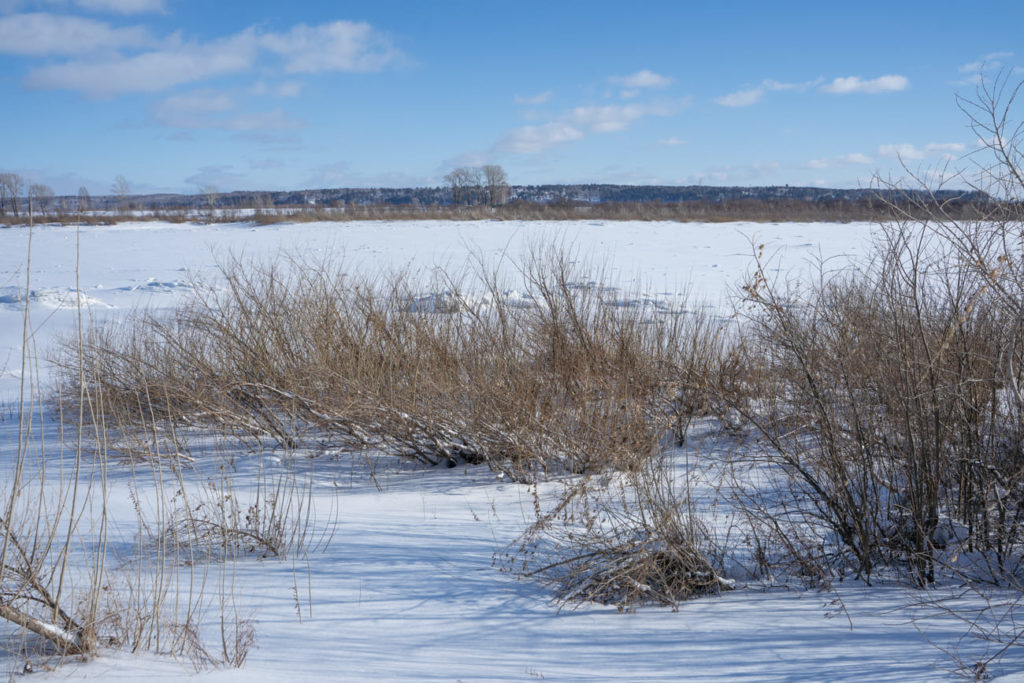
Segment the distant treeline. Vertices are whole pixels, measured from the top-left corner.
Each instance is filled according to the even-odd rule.
[[[754,187],[592,185],[508,185],[499,203],[487,202],[488,193],[464,194],[455,203],[451,187],[417,188],[342,188],[293,191],[242,191],[221,193],[211,190],[196,195],[170,194],[90,196],[83,192],[76,196],[39,197],[35,209],[50,219],[63,220],[83,210],[95,218],[98,212],[106,212],[106,221],[121,217],[173,220],[251,220],[262,223],[289,220],[443,219],[552,220],[587,219],[701,221],[855,221],[884,219],[900,213],[913,217],[924,217],[939,209],[954,217],[971,218],[991,216],[1001,205],[983,192],[880,189],[840,189],[780,186]],[[10,200],[7,207],[0,206],[0,220],[7,223],[22,223],[26,201],[12,212]]]
[[[921,190],[905,191],[882,189],[839,189],[781,186],[749,187],[599,185],[568,185],[513,185],[508,187],[507,198],[502,204],[578,204],[583,205],[653,203],[669,204],[699,202],[714,204],[752,200],[768,202],[797,202],[810,203],[891,201],[908,197],[917,200],[928,198]],[[219,193],[131,195],[127,199],[135,209],[203,208],[261,208],[313,206],[330,207],[365,206],[446,206],[456,204],[451,186],[422,188],[341,188],[292,191],[240,191]],[[935,198],[941,201],[960,199],[968,201],[988,201],[985,193],[943,190],[936,193]],[[91,197],[91,208],[96,209],[118,209],[126,197],[111,195]],[[73,206],[78,197],[66,197]]]
[[[260,210],[249,219],[260,224],[284,221],[347,220],[421,220],[425,219],[486,220],[628,220],[702,222],[752,221],[757,222],[841,222],[887,220],[897,216],[924,218],[932,216],[938,211],[956,219],[977,219],[989,217],[1000,207],[997,203],[972,201],[959,198],[938,202],[917,198],[894,198],[890,201],[877,199],[811,201],[746,199],[715,201],[653,202],[607,202],[596,204],[562,201],[547,203],[537,203],[518,201],[499,206],[411,205],[380,204],[339,207],[309,207],[296,211]]]

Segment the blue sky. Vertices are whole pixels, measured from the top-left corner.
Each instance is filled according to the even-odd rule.
[[[127,177],[134,192],[193,192],[210,184],[221,190],[436,185],[453,166],[501,163],[514,184],[597,182],[661,184],[866,186],[875,174],[900,176],[899,157],[914,170],[936,175],[941,164],[967,165],[978,143],[954,97],[973,94],[981,63],[1024,79],[1024,2],[789,2],[661,2],[433,0],[314,1],[128,0],[0,0],[0,168],[52,186],[60,195],[85,186],[94,194],[107,194],[116,175]]]

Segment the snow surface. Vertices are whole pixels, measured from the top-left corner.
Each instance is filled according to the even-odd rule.
[[[544,586],[497,571],[492,562],[532,520],[533,500],[527,487],[502,481],[484,467],[420,469],[362,460],[319,458],[308,463],[282,462],[271,452],[258,457],[239,450],[222,454],[241,495],[251,488],[257,470],[299,468],[312,484],[316,513],[313,537],[331,542],[299,561],[250,558],[232,566],[236,609],[255,621],[256,645],[242,669],[219,669],[198,674],[202,680],[682,680],[932,680],[950,678],[953,664],[937,647],[959,647],[967,660],[985,651],[987,644],[963,639],[964,625],[944,614],[906,606],[922,598],[898,586],[840,585],[836,593],[745,587],[718,597],[692,600],[678,610],[645,607],[630,615],[593,603],[558,610]],[[611,283],[622,288],[621,306],[676,301],[684,291],[725,311],[724,295],[744,278],[758,244],[779,255],[778,272],[806,271],[806,260],[867,254],[872,230],[870,224],[691,224],[627,222],[404,222],[190,225],[145,222],[86,228],[39,226],[32,235],[29,305],[31,358],[43,358],[56,337],[73,332],[78,295],[91,319],[117,317],[137,306],[168,309],[187,295],[197,278],[216,278],[216,261],[228,253],[263,256],[283,251],[300,254],[343,254],[346,267],[369,273],[406,266],[419,273],[462,265],[474,252],[488,259],[519,258],[530,245],[558,242],[574,245],[582,258],[603,266]],[[0,369],[0,400],[10,405],[20,387],[28,230],[0,230]],[[55,678],[122,680],[189,678],[196,675],[186,660],[109,651],[87,662],[69,662],[46,675]],[[129,494],[136,492],[142,505],[158,484],[143,485],[128,476],[126,465],[113,465],[110,499],[113,546],[134,544],[135,514]],[[17,443],[17,420],[0,418],[0,457],[9,462]],[[415,306],[450,305],[443,292],[425,291]],[[200,483],[218,468],[203,463],[187,475]],[[1004,676],[1024,666],[1017,654],[993,673]],[[3,671],[21,671],[24,662],[9,656],[0,663]],[[44,384],[49,372],[43,359],[33,379]],[[714,450],[694,438],[687,448]],[[554,494],[556,483],[540,489]]]
[[[370,273],[408,268],[425,275],[437,268],[460,270],[476,255],[515,270],[509,260],[521,262],[531,247],[557,244],[576,249],[582,259],[600,270],[606,284],[618,284],[629,295],[639,288],[645,296],[667,302],[687,291],[693,300],[719,304],[727,290],[740,282],[751,263],[755,247],[764,244],[766,255],[779,254],[778,272],[809,259],[841,259],[867,252],[871,225],[866,223],[835,224],[819,223],[700,223],[579,221],[523,222],[479,221],[370,221],[281,224],[257,227],[247,223],[206,225],[145,222],[86,227],[39,225],[32,234],[32,257],[29,281],[34,349],[39,352],[56,336],[74,330],[76,291],[80,291],[89,317],[101,319],[138,306],[168,308],[188,292],[192,281],[216,277],[217,265],[231,256],[258,257],[285,253],[304,256],[337,255],[354,270]],[[29,231],[21,227],[0,229],[0,397],[16,395],[20,373],[23,310]]]

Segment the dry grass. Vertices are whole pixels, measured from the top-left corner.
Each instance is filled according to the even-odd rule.
[[[140,313],[122,325],[92,330],[85,340],[89,390],[102,393],[119,423],[146,428],[174,423],[217,427],[253,444],[269,442],[291,450],[325,438],[332,446],[355,451],[373,449],[430,465],[484,462],[513,477],[526,480],[539,474],[580,473],[611,467],[630,469],[656,452],[669,423],[704,407],[699,377],[723,343],[719,329],[705,318],[621,304],[620,294],[595,284],[564,251],[536,251],[522,269],[526,296],[510,296],[494,273],[476,272],[472,296],[464,285],[468,278],[438,275],[430,289],[440,295],[419,297],[407,274],[360,280],[328,262],[231,262],[222,268],[224,287],[209,287],[166,318]],[[68,371],[63,395],[76,396],[78,376]]]
[[[0,617],[32,634],[8,654],[24,660],[26,671],[58,664],[68,657],[88,657],[107,647],[172,654],[209,666],[240,666],[253,640],[252,626],[233,609],[233,583],[230,563],[199,566],[196,561],[204,552],[197,537],[174,543],[163,537],[151,543],[147,528],[177,525],[173,499],[168,500],[166,490],[186,491],[179,464],[188,456],[169,449],[178,439],[155,429],[120,430],[138,460],[154,465],[130,468],[132,491],[152,485],[145,507],[134,497],[138,519],[137,547],[128,549],[108,539],[111,437],[118,428],[117,413],[108,409],[101,389],[81,381],[93,371],[84,353],[85,325],[80,309],[76,335],[68,342],[65,371],[78,378],[75,397],[59,397],[48,413],[43,398],[48,390],[30,379],[23,381],[20,401],[10,416],[17,419],[17,441],[3,444],[13,455],[0,500]],[[240,535],[245,533],[280,552],[303,552],[310,516],[300,485],[283,478],[259,486],[244,523],[234,509],[220,516],[218,529],[225,543],[239,544]],[[21,361],[22,378],[32,378],[38,373],[36,348],[26,342]],[[201,632],[200,623],[219,615],[221,649],[208,646],[210,632]],[[23,319],[25,340],[30,341],[33,325],[27,301]],[[186,504],[192,520],[205,519]],[[31,238],[25,271],[31,272]],[[170,453],[175,467],[163,467]]]

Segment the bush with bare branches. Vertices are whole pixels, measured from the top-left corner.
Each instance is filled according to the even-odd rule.
[[[663,452],[630,472],[584,478],[570,483],[554,508],[538,513],[538,519],[502,557],[501,568],[527,577],[536,577],[553,586],[560,604],[590,601],[614,605],[621,611],[634,609],[637,605],[656,604],[678,607],[681,601],[734,589],[735,582],[723,576],[722,549],[715,544],[713,536],[693,509],[688,491],[680,490],[672,460]]]

